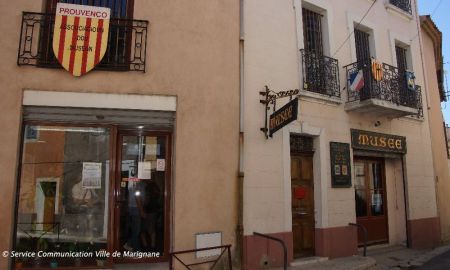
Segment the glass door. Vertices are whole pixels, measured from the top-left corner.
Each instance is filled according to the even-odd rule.
[[[384,173],[384,160],[380,159],[355,159],[354,163],[355,183],[355,199],[357,223],[365,227],[368,232],[368,244],[383,243],[388,241],[388,225],[387,216],[385,180]],[[358,238],[358,242],[362,245],[363,239],[362,231],[359,231]]]
[[[117,261],[124,262],[130,262],[143,261],[148,262],[163,261],[168,258],[169,242],[168,232],[169,192],[170,153],[169,144],[170,136],[166,134],[143,133],[139,134],[119,134],[118,155],[118,162],[116,182],[116,233],[115,250],[120,251],[122,255]]]

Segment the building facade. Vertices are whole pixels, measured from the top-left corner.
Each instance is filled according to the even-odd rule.
[[[433,156],[437,197],[437,204],[441,227],[441,237],[442,241],[448,241],[450,236],[450,210],[447,205],[446,200],[447,194],[450,187],[450,178],[448,166],[448,159],[450,158],[448,150],[446,131],[446,126],[441,109],[441,102],[445,102],[447,98],[445,94],[444,83],[442,48],[442,34],[432,20],[430,16],[421,16],[421,34],[423,42],[423,54],[427,88],[430,96],[429,119]]]
[[[383,1],[349,0],[344,2],[327,0],[283,1],[246,0],[243,9],[243,60],[244,92],[243,123],[244,145],[243,223],[244,269],[252,269],[281,265],[284,256],[278,244],[253,233],[262,233],[282,239],[286,243],[289,261],[312,256],[333,258],[358,254],[358,247],[365,243],[363,228],[367,231],[367,244],[405,245],[416,248],[437,246],[441,238],[429,121],[430,95],[425,78],[422,52],[423,44],[416,1]]]
[[[67,18],[64,27],[54,28],[55,21],[59,20],[56,0],[5,2],[1,3],[2,60],[0,67],[1,110],[0,123],[6,130],[1,134],[2,148],[0,156],[1,184],[0,251],[89,252],[136,252],[130,256],[86,258],[41,258],[26,256],[0,258],[0,269],[67,267],[87,268],[104,267],[126,269],[168,269],[169,252],[229,243],[235,247],[237,215],[236,193],[238,176],[239,108],[239,3],[235,1],[143,1],[139,0],[83,1],[63,1],[67,3],[110,8],[109,35],[101,44],[108,45],[104,57],[93,70],[79,78],[71,74],[82,63],[76,51],[91,51],[92,39],[87,40],[79,32],[98,29],[97,43],[105,29],[84,18]],[[60,55],[53,52],[53,36],[63,35],[63,30],[82,42]],[[70,72],[63,70],[59,64],[60,56],[68,62]],[[149,253],[140,257],[139,252]]]

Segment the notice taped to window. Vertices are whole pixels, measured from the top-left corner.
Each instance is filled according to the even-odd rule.
[[[101,185],[102,163],[88,162],[83,162],[82,179],[82,188],[89,189],[101,189]]]

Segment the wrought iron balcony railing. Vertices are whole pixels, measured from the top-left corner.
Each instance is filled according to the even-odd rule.
[[[111,19],[110,23],[108,41],[108,47],[102,61],[94,68],[98,70],[125,71],[136,71],[145,72],[145,68],[148,21],[140,20],[116,19]],[[29,65],[50,68],[59,68],[61,67],[54,55],[52,45],[53,34],[55,19],[55,15],[51,14],[28,12],[23,12],[17,63],[19,66],[24,65]]]
[[[391,4],[397,7],[410,14],[412,14],[412,11],[411,0],[390,0],[390,4]]]
[[[303,82],[303,88],[308,91],[325,95],[332,96],[340,98],[340,93],[339,70],[338,60],[333,58],[317,54],[317,53],[306,51],[302,48],[301,53],[302,62]]]
[[[408,86],[405,73],[399,73],[398,68],[382,62],[382,80],[376,81],[372,72],[371,60],[361,62],[356,62],[345,66],[347,79],[347,84],[348,102],[361,101],[372,99],[376,99],[389,102],[398,105],[416,109],[419,117],[423,117],[423,107],[422,102],[421,87],[417,85],[414,86],[414,90],[408,88]],[[360,71],[363,73],[364,86],[358,90],[352,90],[350,86],[350,75]]]

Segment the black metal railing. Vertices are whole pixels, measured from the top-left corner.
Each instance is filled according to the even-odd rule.
[[[269,235],[256,232],[253,232],[253,235],[268,239],[274,241],[278,242],[281,246],[283,250],[283,270],[287,270],[287,265],[288,261],[287,256],[287,247],[283,240]],[[268,266],[267,264],[266,266]]]
[[[390,0],[390,4],[391,4],[397,7],[410,14],[412,14],[411,0]]]
[[[329,96],[340,97],[339,67],[338,60],[330,57],[325,56],[312,52],[307,51],[303,49],[299,51],[301,51],[302,64],[303,80],[303,87],[305,90]]]
[[[349,102],[358,101],[362,101],[370,99],[377,99],[389,102],[398,105],[414,108],[418,110],[418,116],[423,116],[423,111],[421,93],[421,86],[415,85],[413,90],[408,87],[405,73],[399,73],[398,68],[382,62],[382,76],[381,80],[376,81],[372,72],[371,60],[366,60],[368,61],[356,62],[345,66],[347,78],[347,86],[348,100]],[[350,75],[360,71],[363,73],[364,86],[358,90],[353,90],[350,86]]]
[[[104,56],[100,63],[94,68],[98,70],[123,71],[136,71],[145,72],[145,68],[148,21],[142,20],[116,19],[110,19],[108,42],[108,47]],[[52,46],[53,40],[53,31],[55,20],[55,15],[42,13],[30,12],[23,12],[17,63],[20,66],[27,65],[50,68],[60,68],[61,66],[55,57]]]

